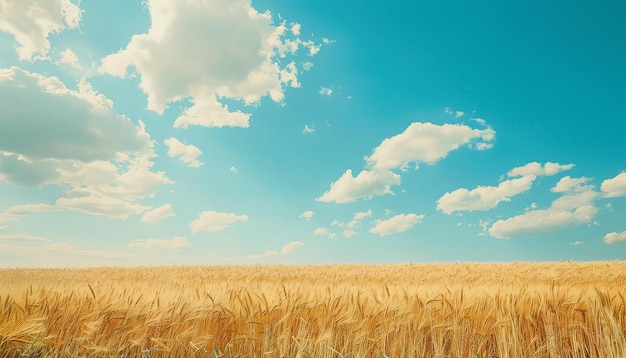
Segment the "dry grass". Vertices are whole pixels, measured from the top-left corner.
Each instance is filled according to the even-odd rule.
[[[512,357],[626,357],[625,328],[626,262],[600,262],[596,263],[429,264],[296,266],[103,268],[73,270],[51,269],[0,269],[0,357],[155,357],[178,356],[197,357]]]

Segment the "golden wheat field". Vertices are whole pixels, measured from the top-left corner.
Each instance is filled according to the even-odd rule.
[[[626,357],[626,262],[566,263],[517,263],[504,264],[434,264],[290,266],[207,266],[65,269],[0,269],[0,357],[7,357],[379,357]]]

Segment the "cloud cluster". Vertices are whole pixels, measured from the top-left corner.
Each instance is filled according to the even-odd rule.
[[[304,243],[300,241],[294,241],[287,244],[282,248],[280,252],[275,250],[268,250],[261,254],[254,254],[247,257],[251,260],[256,260],[268,258],[281,255],[286,255],[293,252],[300,247],[304,246]]]
[[[324,202],[349,203],[362,198],[392,194],[391,186],[400,184],[401,177],[390,170],[399,169],[404,172],[412,165],[416,170],[419,163],[432,164],[446,157],[448,153],[464,146],[473,147],[477,149],[489,149],[495,137],[495,131],[489,127],[482,129],[474,129],[468,126],[459,124],[450,124],[438,125],[427,122],[414,122],[402,133],[392,137],[384,139],[379,146],[375,148],[370,156],[364,158],[366,162],[366,169],[361,171],[355,178],[349,168],[336,182],[332,182],[329,190],[316,200]]]
[[[182,162],[193,168],[198,168],[204,164],[197,159],[203,152],[197,147],[192,145],[187,145],[181,142],[177,138],[171,137],[164,141],[164,142],[168,148],[168,153],[167,153],[169,157],[178,157],[180,160]]]
[[[237,110],[231,111],[222,99],[235,99],[247,104],[257,103],[262,97],[269,96],[275,103],[284,100],[284,86],[299,87],[298,70],[294,61],[285,61],[286,55],[293,55],[301,48],[308,49],[311,56],[319,51],[319,46],[299,38],[300,31],[289,30],[284,24],[274,25],[270,12],[260,13],[252,7],[250,0],[191,0],[187,1],[167,0],[148,0],[147,4],[151,18],[151,27],[147,33],[135,35],[124,49],[103,59],[99,71],[124,78],[129,67],[133,67],[141,79],[140,87],[148,97],[148,108],[161,114],[169,103],[188,98],[192,104],[175,122],[175,127],[186,127],[190,125],[248,127],[250,115]]]
[[[36,59],[46,58],[50,48],[49,35],[58,33],[68,28],[73,29],[78,28],[81,19],[82,13],[79,7],[68,0],[0,0],[0,31],[11,33],[19,45],[16,48],[20,60],[32,61]]]

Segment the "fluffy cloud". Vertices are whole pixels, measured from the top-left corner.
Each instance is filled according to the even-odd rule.
[[[566,164],[562,165],[558,163],[547,162],[543,164],[536,162],[532,162],[523,166],[514,168],[508,172],[508,177],[525,176],[533,175],[536,176],[549,176],[554,175],[563,171],[569,170],[575,166],[574,164]]]
[[[336,233],[330,232],[326,229],[327,228],[321,227],[314,229],[313,235],[318,236],[327,236],[331,239],[336,239]]]
[[[330,88],[326,87],[321,87],[319,91],[319,94],[327,96],[331,96],[333,92],[334,91]]]
[[[281,255],[284,255],[290,253],[294,251],[300,247],[304,246],[304,243],[300,241],[294,241],[287,244],[283,247],[281,251]]]
[[[608,244],[611,244],[626,243],[626,231],[625,231],[621,233],[615,232],[609,233],[604,236],[603,241]]]
[[[310,221],[313,216],[314,216],[314,212],[312,211],[306,211],[299,215],[301,216],[298,217],[305,219],[306,221]]]
[[[422,221],[425,217],[424,215],[408,214],[400,214],[386,220],[376,220],[376,226],[369,230],[370,233],[378,234],[382,237],[393,234],[405,232],[412,228],[416,224]]]
[[[343,233],[346,238],[350,238],[358,234],[354,229],[358,228],[363,220],[368,217],[372,215],[371,209],[365,212],[359,212],[355,213],[352,220],[346,224],[347,223],[337,221],[337,220],[333,221],[331,225],[334,226],[338,226],[344,230]]]
[[[0,69],[0,110],[2,114],[0,121],[0,151],[12,153],[22,156],[18,159],[26,162],[45,159],[74,160],[85,162],[97,160],[111,160],[122,154],[129,154],[152,147],[149,138],[141,128],[135,127],[127,117],[115,113],[110,100],[93,90],[89,84],[82,80],[78,85],[78,91],[68,89],[57,77],[47,77],[25,71],[17,67],[6,69]]]
[[[59,65],[60,64],[66,64],[74,68],[81,68],[81,66],[79,60],[77,56],[71,49],[67,48],[67,49],[61,52],[60,54],[60,58],[56,61],[55,60],[55,64]]]
[[[315,132],[315,128],[313,126],[309,127],[309,126],[305,124],[304,127],[303,132],[301,133],[306,134],[311,134]]]
[[[200,149],[192,145],[188,145],[184,144],[174,137],[171,137],[163,142],[168,146],[168,153],[167,153],[169,157],[179,157],[180,161],[186,164],[190,167],[197,168],[204,164],[196,159],[202,154]]]
[[[445,157],[451,152],[463,146],[471,146],[473,142],[482,143],[489,143],[495,139],[495,131],[489,127],[484,129],[473,129],[465,125],[453,124],[436,125],[431,123],[414,122],[402,133],[390,138],[384,139],[378,147],[374,149],[372,155],[365,158],[369,167],[375,169],[392,169],[399,168],[406,171],[411,163],[417,168],[419,162],[432,164]]]
[[[505,220],[498,220],[488,230],[489,234],[494,237],[506,239],[517,236],[533,235],[546,233],[591,222],[599,210],[592,204],[595,199],[599,197],[599,193],[595,191],[593,185],[587,184],[590,178],[572,178],[565,176],[550,190],[563,195],[552,202],[550,208],[542,210],[533,210]]]
[[[149,209],[149,207],[128,201],[108,196],[101,196],[86,192],[86,196],[74,196],[59,198],[56,203],[61,208],[80,212],[91,215],[125,220],[132,215],[139,214]],[[70,195],[77,194],[78,190],[70,193]]]
[[[174,122],[176,127],[185,127],[189,125],[247,127],[249,115],[238,111],[230,111],[219,99],[230,98],[240,100],[247,104],[257,103],[261,98],[269,95],[276,103],[284,99],[283,86],[299,87],[295,62],[279,61],[278,59],[295,54],[300,47],[308,48],[311,54],[320,49],[314,43],[301,41],[296,35],[300,31],[289,31],[285,24],[275,25],[269,12],[260,13],[251,6],[250,0],[193,0],[187,1],[165,0],[149,0],[147,3],[151,18],[151,27],[147,33],[133,36],[126,48],[102,59],[101,71],[115,76],[124,77],[129,66],[133,66],[141,78],[140,87],[148,96],[148,108],[161,114],[168,104],[189,97],[193,106]]]
[[[191,246],[188,240],[182,237],[176,236],[170,240],[148,239],[141,239],[135,240],[129,243],[128,246],[133,248],[137,248],[153,250],[158,249],[177,249],[190,248]]]
[[[191,227],[192,233],[205,232],[215,232],[223,230],[228,226],[240,221],[244,222],[248,220],[248,215],[237,215],[233,213],[227,213],[212,211],[205,211],[199,214],[199,218],[191,223]]]
[[[437,202],[437,209],[442,211],[447,214],[451,214],[456,211],[488,210],[494,208],[501,202],[509,202],[511,197],[517,195],[530,189],[536,177],[533,175],[529,175],[520,178],[503,181],[497,187],[489,186],[479,186],[472,190],[461,188],[454,191],[445,193]]]
[[[67,0],[0,0],[0,30],[12,34],[19,45],[16,49],[20,60],[32,61],[35,54],[45,58],[51,48],[47,37],[52,33],[58,33],[67,28],[78,28],[82,13],[79,7]]]
[[[604,180],[601,185],[600,189],[604,193],[605,197],[615,197],[626,196],[626,172],[622,172],[613,178]]]
[[[352,172],[349,168],[337,181],[332,183],[329,190],[316,200],[323,202],[349,203],[361,198],[371,198],[374,196],[379,196],[393,193],[391,189],[391,185],[399,185],[401,181],[400,176],[388,170],[363,170],[355,177],[352,176]]]
[[[157,223],[163,220],[168,217],[176,216],[173,211],[171,204],[166,204],[159,207],[144,214],[141,220],[142,222],[153,223]]]

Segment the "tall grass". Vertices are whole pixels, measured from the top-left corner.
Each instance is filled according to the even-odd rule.
[[[233,267],[209,266],[129,268],[51,269],[0,269],[0,357],[47,356],[60,357],[212,357],[502,357],[626,357],[626,306],[626,263],[620,262],[517,264],[416,264],[394,265],[258,266]]]

